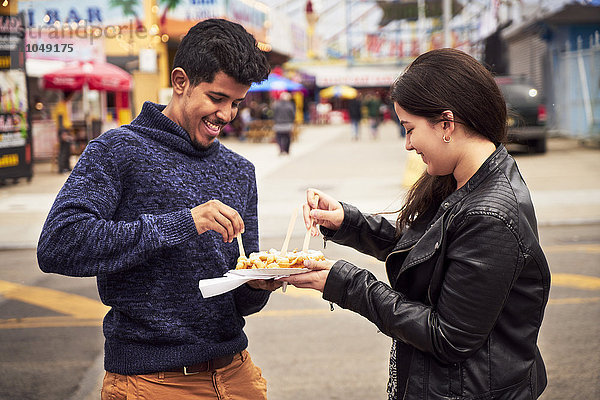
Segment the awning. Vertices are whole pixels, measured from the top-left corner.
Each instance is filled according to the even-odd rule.
[[[358,93],[356,89],[352,87],[345,85],[335,85],[321,90],[319,93],[321,98],[334,98],[349,99],[353,99],[357,97]]]
[[[64,61],[57,60],[39,59],[34,59],[26,58],[26,68],[27,76],[39,78],[48,73],[64,68],[67,63]]]
[[[130,74],[124,70],[112,64],[99,62],[86,61],[70,63],[63,68],[47,73],[43,74],[43,85],[45,89],[76,90],[83,90],[85,86],[91,90],[112,91],[116,92],[129,91],[132,87],[133,80]]]
[[[299,83],[290,80],[286,78],[273,73],[271,73],[265,81],[258,83],[253,83],[248,91],[252,92],[257,91],[257,92],[264,91],[298,91],[303,89],[303,86]]]

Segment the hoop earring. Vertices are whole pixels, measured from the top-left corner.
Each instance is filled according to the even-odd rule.
[[[446,137],[444,134],[443,138],[443,142],[446,143],[450,143],[451,141],[451,136]]]

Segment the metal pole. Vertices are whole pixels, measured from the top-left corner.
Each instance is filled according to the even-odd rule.
[[[444,40],[444,47],[450,47],[452,46],[450,25],[450,21],[452,13],[452,7],[451,0],[443,0],[443,18]]]
[[[84,117],[85,130],[86,134],[86,138],[88,142],[91,140],[90,130],[89,115],[89,105],[88,101],[89,95],[89,89],[87,81],[87,76],[82,89],[82,106]]]
[[[578,70],[581,88],[583,97],[584,109],[586,117],[587,123],[587,134],[591,134],[591,129],[593,125],[594,120],[592,104],[590,93],[590,89],[588,84],[586,71],[585,64],[583,57],[582,40],[581,36],[578,36],[577,41],[577,60]]]
[[[419,52],[423,54],[426,50],[425,31],[425,0],[418,0],[418,22],[417,20],[418,25],[419,45]]]
[[[351,10],[351,0],[346,0],[345,4],[346,6],[346,33],[345,37],[346,37],[347,61],[348,65],[352,65],[354,62],[352,51],[352,47],[351,43],[352,41],[351,22],[351,18],[350,14]]]

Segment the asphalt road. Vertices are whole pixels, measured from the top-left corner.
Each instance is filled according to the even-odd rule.
[[[0,399],[90,400],[99,398],[97,385],[102,374],[102,340],[101,321],[105,308],[99,303],[94,278],[71,278],[40,273],[33,249],[0,250]],[[292,400],[305,398],[359,400],[385,398],[390,339],[378,332],[376,327],[361,317],[338,307],[332,312],[319,293],[289,287],[286,293],[275,292],[264,311],[247,319],[246,332],[250,339],[250,353],[268,381],[269,398],[279,400]],[[547,364],[549,383],[542,400],[598,400],[600,394],[600,222],[592,220],[570,225],[551,222],[540,225],[540,238],[550,264],[553,280],[549,303],[539,340],[540,347]],[[331,137],[322,139],[319,145],[292,144],[293,160],[277,159],[274,152],[255,153],[261,198],[261,248],[281,248],[291,209],[301,202],[306,186],[315,186],[360,206],[365,211],[394,210],[403,192],[398,183],[402,178],[406,157],[401,141],[389,133],[378,141],[350,142],[349,137],[322,131]],[[329,243],[323,253],[331,259],[343,258],[372,271],[381,279],[385,279],[382,263],[352,250]],[[530,177],[557,169],[557,156],[551,151],[546,155],[516,159]],[[576,187],[576,174],[569,173],[545,184],[569,187]],[[302,247],[302,228],[298,222],[290,247]],[[556,192],[542,190],[536,193],[540,202],[548,202],[557,197]],[[592,158],[580,156],[570,160],[584,171]],[[596,193],[588,179],[578,194]],[[566,215],[569,211],[556,202],[550,205]],[[321,249],[322,243],[314,238],[310,248]],[[545,189],[543,185],[532,179],[531,187]]]
[[[390,339],[377,331],[376,327],[361,317],[337,307],[331,312],[328,304],[315,292],[288,287],[287,293],[275,292],[264,311],[248,318],[246,330],[251,342],[249,350],[268,381],[270,398],[284,400],[307,398],[330,399],[384,399],[387,376],[387,361]],[[92,391],[99,376],[98,363],[102,353],[101,319],[69,317],[52,309],[60,308],[60,302],[78,298],[62,299],[50,296],[51,292],[37,292],[33,289],[42,288],[98,301],[94,280],[42,274],[36,267],[34,250],[0,251],[2,282],[21,282],[23,298],[1,300],[0,308],[0,400],[31,399],[62,400],[83,398],[78,390],[81,383]],[[593,400],[600,398],[600,334],[600,225],[542,227],[540,232],[541,239],[552,270],[553,284],[539,343],[548,368],[549,386],[541,399],[548,400],[578,399]],[[325,254],[332,258],[344,258],[371,270],[384,280],[383,266],[379,261],[329,242]],[[263,241],[265,247],[280,247],[281,241],[274,238]],[[45,303],[37,304],[36,296],[43,296]],[[291,242],[302,242],[302,237],[295,236]]]

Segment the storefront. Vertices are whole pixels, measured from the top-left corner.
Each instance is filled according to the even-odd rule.
[[[2,29],[0,33],[0,185],[9,179],[17,180],[21,178],[31,179],[33,173],[32,166],[32,153],[31,130],[27,97],[27,90],[24,35],[23,28],[24,24],[22,15],[0,15]]]
[[[335,87],[348,87],[356,90],[358,97],[364,102],[368,99],[375,97],[383,104],[382,113],[384,119],[391,119],[391,105],[387,104],[389,96],[389,88],[405,67],[401,66],[348,66],[344,62],[337,63],[333,61],[328,63],[298,63],[287,67],[304,76],[310,77],[314,82],[314,96],[309,106],[309,120],[314,123],[325,120],[331,122],[348,122],[348,109],[349,96],[330,96],[324,99],[319,95],[323,89]],[[327,105],[327,116],[323,117],[318,111],[318,107],[324,109]]]
[[[29,93],[29,102],[31,109],[33,148],[33,159],[51,159],[56,156],[58,145],[58,118],[60,114],[76,139],[74,153],[80,153],[90,139],[109,129],[131,120],[131,106],[130,101],[131,77],[124,71],[120,72],[128,77],[129,85],[116,85],[113,76],[104,74],[104,66],[113,67],[106,63],[105,40],[113,36],[115,28],[108,19],[108,2],[84,0],[78,2],[59,0],[45,3],[40,7],[40,2],[23,0],[19,4],[19,11],[25,15],[25,44],[27,57]]]
[[[29,97],[33,113],[33,138],[41,144],[34,147],[34,158],[49,158],[55,154],[57,130],[56,108],[67,96],[71,96],[67,106],[68,117],[81,140],[81,148],[90,139],[112,127],[129,122],[140,111],[144,101],[167,102],[170,94],[170,74],[173,58],[181,39],[193,25],[205,18],[225,18],[241,24],[257,39],[260,48],[266,51],[271,62],[282,63],[290,58],[279,46],[275,50],[269,43],[270,9],[261,3],[242,0],[208,0],[189,2],[178,2],[172,7],[164,2],[153,0],[134,2],[112,2],[108,0],[55,0],[48,2],[21,0],[18,8],[25,14],[27,57],[32,65],[28,80],[33,89]],[[131,90],[122,89],[118,92],[108,89],[69,89],[69,82],[50,85],[44,77],[70,65],[74,61],[85,61],[94,65],[115,64],[130,73],[132,81]]]

